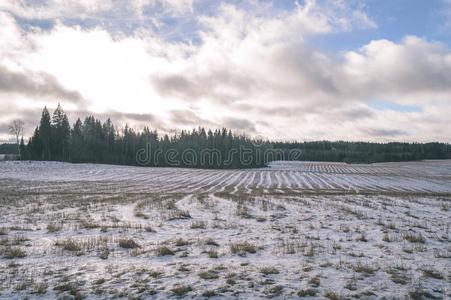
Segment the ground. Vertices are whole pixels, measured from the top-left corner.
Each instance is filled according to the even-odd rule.
[[[303,297],[338,299],[358,298],[373,299],[426,298],[445,299],[451,296],[451,248],[450,243],[451,161],[358,165],[319,163],[275,163],[265,169],[228,171],[124,167],[100,165],[32,162],[0,162],[0,298],[99,298],[125,298],[160,299],[185,297],[192,298],[270,298],[295,299]]]

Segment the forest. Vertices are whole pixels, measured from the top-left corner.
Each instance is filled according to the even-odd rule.
[[[28,142],[20,141],[20,147],[16,147],[24,160],[60,161],[76,163],[93,163],[169,167],[217,168],[222,169],[264,167],[269,161],[278,160],[326,161],[334,162],[366,163],[431,159],[451,159],[451,145],[444,143],[380,143],[335,141],[291,142],[257,141],[243,135],[237,135],[227,128],[212,130],[200,127],[189,131],[183,130],[175,135],[161,134],[147,127],[140,131],[136,131],[127,125],[120,131],[109,118],[105,122],[88,115],[83,121],[79,119],[71,126],[67,116],[59,104],[52,115],[44,107],[39,124]],[[11,145],[0,145],[0,150],[4,149],[11,153],[12,149]]]

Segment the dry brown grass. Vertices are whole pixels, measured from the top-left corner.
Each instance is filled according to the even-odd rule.
[[[255,245],[248,242],[240,242],[236,243],[232,243],[230,246],[230,249],[233,254],[242,253],[252,253],[252,254],[257,252],[257,248]]]
[[[124,239],[120,239],[118,242],[119,247],[127,249],[133,249],[142,247],[137,243],[137,242],[132,239],[128,238],[122,238]]]

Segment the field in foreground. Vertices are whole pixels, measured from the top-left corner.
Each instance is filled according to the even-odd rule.
[[[313,297],[335,299],[358,298],[416,299],[427,298],[444,299],[451,296],[451,249],[450,245],[451,165],[448,161],[363,165],[315,163],[276,163],[266,169],[227,171],[175,169],[165,169],[31,162],[0,162],[0,298],[23,297],[52,299],[64,295],[76,298],[152,298],[185,297],[194,298],[217,297],[249,299],[274,297],[285,298]]]

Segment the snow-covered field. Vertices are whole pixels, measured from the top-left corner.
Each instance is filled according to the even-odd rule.
[[[96,187],[101,191],[128,192],[162,192],[166,193],[183,192],[228,192],[235,193],[239,191],[251,192],[256,190],[277,189],[284,191],[302,191],[357,192],[424,192],[451,193],[451,160],[418,162],[374,164],[368,165],[350,165],[342,163],[295,162],[274,162],[267,168],[243,170],[213,170],[170,168],[155,168],[86,164],[71,164],[55,162],[22,162],[12,161],[0,163],[0,179],[5,179],[27,181],[35,181],[34,188],[41,186],[47,192],[73,186],[79,186],[78,182],[103,182]],[[36,186],[36,182],[42,182],[42,185]],[[54,182],[61,183],[55,186]]]
[[[0,162],[0,298],[55,298],[60,296],[94,299],[103,298],[160,299],[183,297],[202,299],[208,297],[249,299],[270,297],[296,299],[305,296],[334,299],[358,298],[371,299],[429,298],[444,299],[451,296],[451,248],[450,243],[451,161],[428,161],[421,162],[351,165],[336,163],[278,162],[265,169],[237,170],[206,170],[135,167],[47,162]]]

